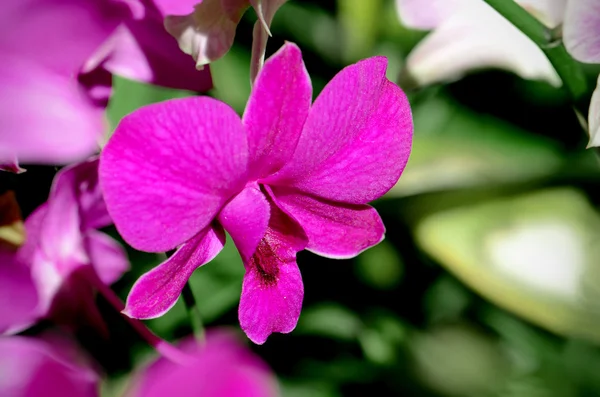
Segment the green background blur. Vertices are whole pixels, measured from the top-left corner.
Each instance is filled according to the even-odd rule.
[[[460,81],[407,92],[413,107],[415,130],[413,154],[399,184],[375,204],[388,228],[385,241],[352,260],[329,260],[303,251],[297,258],[305,283],[304,307],[296,330],[287,335],[273,334],[263,346],[251,346],[277,373],[284,397],[325,397],[361,395],[550,397],[557,396],[600,396],[600,218],[597,213],[600,164],[593,150],[585,150],[587,139],[565,95],[544,83],[526,81],[503,71],[476,71]],[[398,22],[394,2],[381,0],[289,1],[276,14],[267,53],[272,53],[286,40],[299,44],[316,93],[345,65],[374,54],[389,57],[388,78],[396,82],[408,52],[426,33],[407,30]],[[230,239],[224,251],[212,262],[196,271],[191,281],[206,327],[229,326],[239,330],[236,314],[244,268]],[[150,358],[152,353],[109,306],[100,300],[112,337],[107,340],[84,329],[79,335],[108,373],[103,395],[118,396],[132,367]],[[235,47],[222,59],[211,65],[216,88],[208,94],[226,102],[241,114],[250,91],[249,76],[251,33],[256,14],[249,10],[238,28]],[[108,112],[111,124],[143,104],[192,94],[147,86],[116,78],[116,92]],[[34,166],[22,178],[19,195],[25,214],[41,202],[55,170]],[[191,332],[181,300],[165,317],[147,322],[159,335],[172,341]],[[162,260],[161,256],[129,251],[133,269],[113,287],[124,299],[135,278]],[[599,70],[589,67],[590,89]]]

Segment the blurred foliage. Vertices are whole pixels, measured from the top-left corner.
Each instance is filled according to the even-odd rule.
[[[264,346],[250,346],[278,373],[284,397],[332,397],[354,395],[541,397],[600,396],[600,259],[598,203],[599,163],[593,152],[584,150],[587,139],[565,97],[557,90],[540,82],[528,82],[501,71],[480,71],[454,83],[409,92],[415,123],[414,149],[401,181],[376,205],[387,227],[386,241],[352,260],[329,260],[304,251],[297,256],[305,286],[305,303],[297,329],[289,335],[272,335]],[[299,43],[317,95],[327,81],[346,64],[375,54],[389,57],[388,78],[396,80],[408,52],[425,33],[407,30],[399,24],[392,0],[289,1],[275,16],[267,53],[272,53],[286,40]],[[244,269],[231,241],[217,258],[194,273],[191,281],[205,325],[238,328],[236,312]],[[103,395],[116,397],[123,388],[127,371],[153,354],[106,303],[99,302],[114,337],[107,341],[96,335],[82,335],[82,340],[99,359],[108,376]],[[236,44],[224,58],[211,65],[216,88],[208,94],[225,101],[241,115],[250,91],[248,72],[252,25],[257,17],[249,11],[238,28]],[[192,93],[153,87],[116,78],[114,96],[107,115],[112,126],[138,106]],[[54,170],[33,167],[20,181],[16,191],[26,214],[41,202]],[[167,315],[147,323],[160,336],[173,340],[191,332],[181,301]],[[113,287],[124,299],[134,280],[164,258],[129,250],[133,269]]]

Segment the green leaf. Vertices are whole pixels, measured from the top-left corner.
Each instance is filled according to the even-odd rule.
[[[600,218],[579,191],[565,188],[543,191],[485,203],[442,211],[428,216],[419,223],[416,229],[417,241],[423,249],[469,286],[496,304],[556,333],[600,341],[600,246],[596,243],[600,238]]]

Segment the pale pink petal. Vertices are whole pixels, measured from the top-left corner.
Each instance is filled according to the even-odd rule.
[[[582,62],[595,63],[600,63],[600,1],[596,0],[568,0],[567,5],[565,19],[563,27],[563,39],[566,47],[573,57]]]
[[[144,107],[123,118],[102,153],[100,164],[100,179],[108,210],[119,232],[128,243],[140,250],[158,252],[170,250],[186,241],[208,226],[228,199],[243,188],[246,181],[247,165],[247,143],[244,128],[239,117],[228,105],[208,97],[195,97],[186,99],[172,100]]]
[[[263,239],[259,244],[255,253],[249,261],[245,263],[246,271],[243,282],[239,310],[239,317],[241,328],[254,343],[263,344],[272,332],[289,333],[295,328],[301,311],[303,296],[303,285],[301,275],[296,262],[296,253],[306,246],[306,237],[302,229],[288,216],[273,205],[269,227]]]
[[[16,252],[11,251],[0,246],[0,334],[18,332],[32,324],[37,318],[37,314],[35,310],[38,302],[38,295],[30,271],[28,264],[23,261]]]
[[[590,139],[588,147],[595,147],[600,146],[600,75],[599,77],[597,86],[593,94],[591,99],[588,117],[589,123],[589,127]]]
[[[192,339],[188,339],[181,343],[178,347],[191,356],[189,361],[179,364],[173,362],[163,357],[158,359],[134,378],[134,382],[124,396],[129,397],[162,397],[166,396],[189,397],[195,396],[210,397],[274,397],[278,395],[276,379],[259,357],[254,354],[231,334],[223,331],[208,331],[205,343],[199,344]]]
[[[556,86],[561,84],[559,77],[541,49],[518,29],[483,1],[477,0],[467,0],[469,5],[457,9],[411,51],[406,62],[406,70],[412,79],[419,85],[426,85],[459,79],[472,70],[487,68],[499,68],[511,71],[524,78],[546,81]]]
[[[36,338],[15,336],[8,338],[0,338],[0,368],[2,368],[0,380],[0,395],[8,397],[34,397],[38,396],[57,397],[99,397],[99,376],[82,353],[73,354],[72,351],[77,349],[69,340],[53,338],[50,342]]]
[[[411,112],[407,99],[402,90],[384,77],[388,61],[382,57],[373,57],[345,68],[333,78],[315,101],[308,117],[294,155],[279,173],[265,180],[266,184],[287,185],[327,199],[355,204],[363,204],[379,197],[389,190],[397,181],[405,166],[411,149],[413,128]]]
[[[244,260],[248,260],[254,253],[259,243],[265,234],[269,222],[270,214],[270,206],[264,195],[260,190],[256,183],[247,187],[224,206],[218,217],[219,222],[231,236]]]
[[[225,243],[225,234],[220,226],[208,227],[183,245],[167,260],[139,278],[132,288],[127,299],[126,307],[123,313],[133,318],[146,319],[160,317],[175,305],[184,286],[195,269],[213,259],[221,250]]]
[[[257,13],[258,19],[253,28],[253,36],[250,71],[251,82],[254,82],[259,72],[263,67],[267,41],[269,36],[271,36],[270,27],[274,15],[280,6],[288,0],[250,0],[250,2]]]
[[[470,0],[396,0],[396,5],[398,14],[403,24],[408,27],[425,30],[434,29],[454,14],[461,8],[469,5]]]
[[[244,12],[250,4],[244,0],[223,1],[219,0],[204,0],[195,6],[194,12],[188,15],[181,16],[179,15],[167,16],[165,20],[165,27],[170,34],[177,39],[180,48],[183,52],[192,56],[199,68],[223,56],[232,46],[237,26]]]
[[[351,258],[382,241],[384,237],[385,228],[379,215],[375,209],[367,205],[352,205],[333,202],[302,194],[296,191],[283,188],[273,188],[272,191],[278,205],[296,219],[305,232],[308,238],[307,249],[322,256],[340,259]]]
[[[243,122],[248,132],[249,162],[250,178],[260,178],[268,176],[279,170],[289,159],[294,151],[310,108],[312,97],[312,88],[310,78],[303,63],[301,51],[295,44],[286,43],[279,51],[269,58],[254,85],[243,118]]]
[[[563,22],[567,0],[515,0],[515,1],[549,28],[555,28]]]
[[[0,131],[0,163],[11,163],[17,157],[21,163],[66,163],[80,160],[92,154],[98,149],[100,140],[107,126],[102,109],[98,107],[82,91],[76,80],[69,76],[64,76],[30,59],[14,57],[5,54],[0,69],[0,84],[2,88],[0,95],[0,117],[2,124]]]
[[[117,281],[129,268],[129,262],[124,248],[116,241],[104,233],[94,230],[90,230],[86,233],[85,240],[86,248],[92,264],[100,280],[106,284],[109,285]]]

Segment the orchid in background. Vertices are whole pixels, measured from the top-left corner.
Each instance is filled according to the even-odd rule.
[[[0,46],[4,60],[0,66],[2,89],[0,96],[0,165],[0,169],[18,170],[17,162],[62,164],[81,160],[97,151],[107,129],[104,113],[104,109],[111,92],[111,73],[150,83],[199,91],[210,89],[212,85],[209,70],[198,72],[189,58],[178,49],[177,42],[163,28],[163,17],[178,5],[168,1],[98,0],[91,1],[67,0],[6,0],[0,18]]]
[[[254,81],[264,61],[267,39],[271,34],[269,28],[274,15],[277,10],[286,0],[202,0],[194,6],[193,12],[187,13],[184,7],[180,10],[186,14],[177,14],[168,16],[165,21],[165,28],[178,40],[181,50],[193,57],[199,69],[226,54],[232,46],[237,26],[244,12],[251,6],[255,9],[258,18],[253,31],[252,57],[250,69],[251,81]]]
[[[209,331],[206,341],[200,344],[191,338],[179,344],[179,348],[189,356],[186,360],[180,363],[176,363],[162,357],[134,375],[132,384],[125,393],[125,397],[161,397],[165,396],[186,397],[198,396],[209,397],[274,397],[278,395],[276,379],[262,360],[239,342],[232,334],[222,331]]]
[[[397,8],[400,19],[408,27],[433,31],[427,36],[412,50],[407,59],[405,73],[419,86],[458,79],[471,70],[494,67],[509,70],[524,78],[543,80],[558,87],[561,83],[553,67],[544,54],[529,38],[482,0],[396,0]],[[547,26],[553,29],[562,22],[566,0],[517,0],[517,2]]]
[[[600,64],[600,0],[569,0],[567,4],[565,19],[563,29],[564,40],[566,48],[574,58],[582,62]],[[600,146],[600,77],[599,75],[598,83],[591,100],[588,117],[588,125],[590,137],[588,147],[596,146]]]
[[[21,337],[14,336],[10,337],[0,337],[0,395],[10,397],[36,397],[40,396],[55,397],[99,397],[99,385],[100,377],[88,357],[67,339],[54,336],[43,338]]]
[[[193,271],[216,256],[225,243],[224,229],[230,234],[240,253],[246,269],[239,308],[240,325],[251,340],[261,345],[272,332],[288,333],[294,329],[300,313],[303,297],[303,284],[295,258],[297,252],[305,248],[321,255],[334,258],[349,258],[382,241],[385,229],[378,213],[367,203],[380,197],[394,185],[400,176],[410,153],[413,127],[410,107],[402,90],[385,78],[387,59],[375,56],[345,68],[328,83],[311,107],[311,83],[297,46],[288,42],[267,61],[258,76],[242,119],[227,105],[211,98],[199,97],[168,101],[139,109],[122,120],[100,156],[100,180],[108,209],[118,230],[128,243],[140,250],[158,252],[179,248],[168,260],[142,276],[134,285],[128,297],[125,313],[135,318],[147,319],[161,316],[173,306]]]
[[[0,333],[13,333],[24,329],[40,319],[49,317],[62,324],[75,325],[83,320],[102,328],[103,324],[95,305],[94,290],[115,282],[129,267],[126,255],[122,247],[110,237],[96,230],[112,223],[106,209],[99,189],[97,172],[98,160],[94,159],[61,170],[55,178],[48,201],[33,212],[25,221],[26,241],[17,251],[0,246]]]

